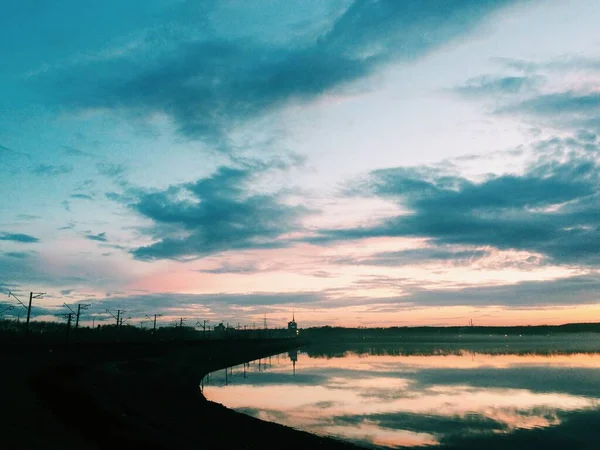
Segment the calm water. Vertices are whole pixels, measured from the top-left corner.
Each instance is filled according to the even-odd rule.
[[[213,373],[202,381],[203,392],[208,399],[253,416],[323,435],[328,435],[372,447],[410,447],[510,449],[553,448],[579,448],[600,449],[600,352],[600,335],[525,338],[524,337],[487,338],[467,343],[447,342],[442,345],[429,344],[387,343],[383,345],[365,344],[331,347],[312,347],[259,360]]]

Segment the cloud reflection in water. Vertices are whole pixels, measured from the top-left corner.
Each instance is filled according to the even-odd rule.
[[[390,447],[446,446],[467,439],[498,439],[528,430],[557,428],[571,414],[578,412],[596,412],[600,401],[595,389],[600,379],[600,358],[595,354],[549,355],[494,355],[477,353],[421,355],[377,355],[348,353],[339,358],[311,357],[300,351],[293,376],[292,362],[286,353],[272,358],[270,364],[263,364],[259,372],[256,361],[246,367],[245,374],[241,366],[234,368],[225,381],[224,371],[217,372],[203,382],[206,398],[259,418],[306,430],[318,434],[335,436],[364,445]]]

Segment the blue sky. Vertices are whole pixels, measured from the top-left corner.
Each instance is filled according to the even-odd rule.
[[[283,325],[294,308],[303,324],[394,325],[478,323],[528,323],[597,320],[600,257],[598,153],[600,125],[600,40],[595,29],[600,7],[595,1],[476,0],[434,1],[208,1],[160,0],[85,4],[67,0],[50,5],[31,0],[9,5],[0,20],[1,79],[0,130],[0,287],[7,292],[47,291],[36,316],[50,317],[64,303],[91,302],[98,314],[108,308],[126,309],[134,320],[155,312],[174,317],[250,324],[267,314],[274,325]]]

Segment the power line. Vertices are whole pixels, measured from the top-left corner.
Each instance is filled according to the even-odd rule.
[[[66,307],[75,315],[76,319],[75,329],[78,329],[79,322],[81,311],[86,309],[89,308],[90,304],[83,304],[79,303],[77,306],[77,312],[74,311],[70,306],[65,303],[63,305]]]
[[[161,314],[154,314],[153,317],[153,319],[147,315],[146,314],[146,318],[153,322],[153,334],[157,333],[156,332],[156,329],[157,317],[161,317],[163,315]]]
[[[118,309],[116,315],[111,312],[110,310],[106,309],[106,312],[110,314],[112,317],[116,319],[116,322],[117,328],[120,328],[122,324],[123,320],[122,321],[121,314],[125,312],[127,312],[126,311]]]
[[[26,328],[26,333],[29,329],[30,316],[31,314],[32,301],[35,297],[35,299],[41,298],[46,293],[38,292],[39,293],[30,292],[28,307],[14,294],[10,290],[8,295],[10,299],[11,295],[13,298],[17,300],[20,305],[24,307],[27,311]]]
[[[15,308],[14,307],[13,305],[9,305],[8,307],[1,311],[0,310],[0,315],[2,315],[6,312]]]

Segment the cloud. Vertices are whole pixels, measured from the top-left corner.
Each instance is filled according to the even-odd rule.
[[[541,81],[540,77],[524,76],[506,76],[502,77],[487,75],[469,79],[466,84],[454,88],[454,92],[467,96],[507,95],[523,93],[535,90]]]
[[[395,301],[414,303],[416,305],[431,306],[454,306],[458,305],[475,306],[481,306],[498,305],[510,307],[534,307],[597,303],[600,286],[600,276],[591,274],[553,280],[535,281],[528,281],[512,284],[497,286],[482,286],[459,289],[434,289],[422,290],[415,287],[409,295],[400,298]],[[390,300],[382,299],[383,303]]]
[[[93,200],[93,197],[89,195],[85,194],[74,194],[70,195],[70,198],[74,199]]]
[[[190,317],[231,317],[241,321],[251,316],[261,315],[270,308],[281,305],[306,305],[316,303],[323,300],[325,294],[318,292],[280,292],[268,293],[254,292],[256,293],[224,294],[220,293],[199,295],[170,293],[110,296],[94,302],[94,309],[108,309],[121,308],[126,310],[128,315],[142,317],[146,314],[162,313],[166,314],[184,314]],[[234,307],[241,307],[250,308],[250,310],[239,310]]]
[[[234,264],[226,262],[217,267],[210,269],[202,269],[198,271],[202,273],[221,274],[250,274],[259,272],[262,270],[259,264],[255,262],[249,262],[238,264]]]
[[[106,242],[107,240],[106,233],[104,232],[96,234],[87,234],[85,237],[90,240],[102,242]]]
[[[93,158],[98,158],[98,156],[92,153],[85,151],[81,150],[77,148],[65,145],[64,144],[63,149],[66,154],[70,156],[84,157]]]
[[[140,192],[136,202],[129,204],[130,208],[155,223],[149,233],[158,240],[152,244],[134,249],[132,253],[136,258],[145,260],[158,259],[181,259],[187,257],[199,257],[230,250],[283,247],[287,245],[286,241],[279,239],[282,235],[300,229],[300,220],[310,212],[307,208],[284,203],[280,194],[250,193],[250,183],[269,168],[260,164],[253,166],[247,165],[240,168],[221,167],[209,177],[194,182],[170,187],[164,191]]]
[[[482,181],[476,182],[463,177],[445,174],[441,169],[427,167],[382,169],[372,172],[366,181],[356,184],[351,190],[395,201],[409,212],[382,220],[372,226],[341,229],[322,230],[308,241],[315,243],[327,243],[331,241],[375,237],[414,237],[427,238],[432,246],[460,245],[522,250],[541,254],[556,262],[589,265],[600,265],[600,169],[597,157],[598,151],[582,153],[579,149],[561,148],[561,152],[540,152],[538,159],[527,167],[523,174],[493,175]]]
[[[73,229],[75,228],[75,224],[72,222],[71,222],[66,225],[58,228],[56,229],[60,231],[61,231]]]
[[[37,175],[50,176],[57,176],[67,174],[73,172],[73,167],[66,165],[59,165],[39,164],[33,169],[33,173]]]
[[[498,110],[499,113],[506,113],[523,112],[543,116],[571,115],[586,116],[591,114],[596,115],[600,115],[600,93],[595,92],[587,93],[580,93],[573,91],[565,91],[537,96],[529,99],[524,100],[516,104],[505,107]]]
[[[9,241],[23,243],[34,243],[39,242],[39,239],[30,235],[19,233],[12,233],[0,232],[0,241]]]
[[[121,177],[127,169],[125,165],[121,164],[110,163],[105,161],[96,164],[96,167],[100,174],[110,177],[117,178]]]
[[[75,108],[109,109],[127,112],[137,117],[163,113],[173,120],[181,133],[187,137],[221,142],[230,130],[237,125],[294,101],[308,101],[358,80],[364,79],[386,64],[396,61],[414,60],[471,31],[491,13],[519,1],[511,0],[450,0],[436,3],[435,7],[418,0],[380,0],[356,0],[322,32],[295,45],[281,45],[250,36],[243,39],[189,34],[154,35],[135,51],[116,59],[90,62],[77,68],[68,67],[68,76],[60,72],[53,92],[63,93],[62,103]]]
[[[16,217],[17,219],[27,221],[32,221],[40,219],[42,219],[42,216],[29,214],[18,214]]]
[[[31,255],[31,253],[27,252],[4,252],[4,255],[12,258],[25,259],[30,257]]]
[[[594,72],[600,70],[600,59],[589,58],[575,55],[561,57],[560,59],[547,61],[536,61],[508,58],[494,58],[507,68],[514,69],[527,73],[537,73],[541,71],[548,72],[548,71],[557,72],[571,71],[576,70],[578,71],[585,70]]]
[[[379,252],[364,258],[344,258],[336,259],[335,262],[339,264],[354,264],[376,266],[386,266],[390,267],[421,264],[431,262],[440,262],[451,261],[454,263],[468,263],[486,256],[490,255],[491,251],[479,249],[460,250],[438,246],[438,247],[412,249],[392,252]]]

